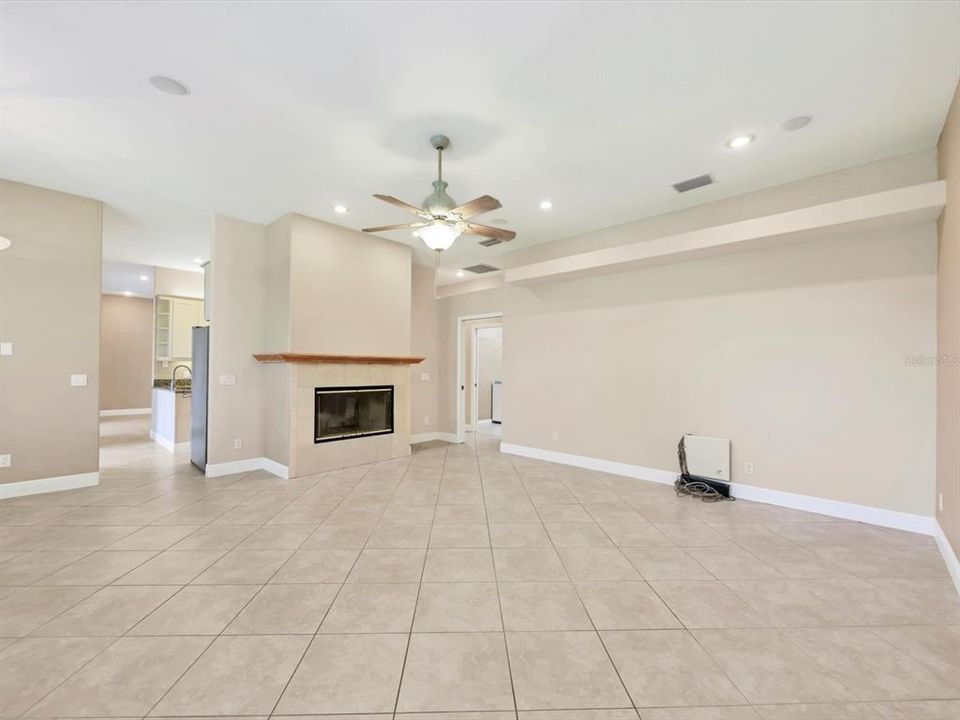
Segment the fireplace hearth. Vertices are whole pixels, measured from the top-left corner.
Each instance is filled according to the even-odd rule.
[[[394,433],[394,385],[372,385],[370,386],[326,387],[315,387],[315,424],[314,443],[321,443],[390,434]]]

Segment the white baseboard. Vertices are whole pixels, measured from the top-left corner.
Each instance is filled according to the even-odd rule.
[[[561,452],[506,443],[501,443],[500,452],[536,459],[618,475],[665,484],[673,484],[678,474],[661,470]]]
[[[736,483],[731,483],[731,494],[737,498],[805,511],[933,536],[937,534],[939,526],[934,518],[930,517],[781,491]],[[679,473],[576,455],[501,442],[501,452],[568,465],[644,480],[673,485]]]
[[[149,435],[151,440],[152,440],[169,452],[174,454],[178,453],[189,452],[191,445],[190,441],[175,443],[169,439],[150,430]]]
[[[113,410],[100,410],[99,413],[100,417],[126,416],[145,415],[150,415],[152,410],[149,406],[145,408],[115,409]]]
[[[936,523],[936,532],[934,536],[956,589],[960,594],[960,561],[949,542],[939,523]]]
[[[214,464],[207,464],[205,471],[206,477],[216,477],[259,470],[264,470],[283,479],[289,479],[289,471],[288,467],[263,456],[259,457]]]
[[[0,484],[0,499],[6,499],[23,496],[95,486],[99,484],[99,472],[86,473]]]
[[[456,444],[458,441],[455,434],[436,431],[434,432],[423,433],[410,436],[410,443],[415,444],[437,440],[441,440],[447,442]]]

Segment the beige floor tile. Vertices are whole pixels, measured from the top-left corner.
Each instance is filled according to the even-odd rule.
[[[593,626],[573,585],[568,582],[503,582],[498,586],[505,630],[510,631],[539,630],[544,631],[577,630],[592,630]]]
[[[499,633],[443,633],[439,634],[415,634],[411,636],[397,707],[398,712],[481,710],[512,710],[514,705],[503,635]]]
[[[486,503],[486,510],[488,519],[491,524],[512,523],[541,523],[540,517],[534,507],[529,501],[494,503],[488,499]]]
[[[223,633],[244,635],[249,634],[314,634],[340,588],[340,584],[271,584],[263,587],[226,629]]]
[[[447,505],[441,504],[436,507],[436,512],[434,516],[434,524],[447,524],[486,523],[486,512],[483,504],[466,505]]]
[[[303,548],[352,549],[361,549],[372,532],[374,527],[374,523],[356,523],[352,524],[330,525],[320,525],[303,543]]]
[[[436,524],[432,528],[429,542],[431,548],[490,548],[490,539],[487,525],[484,523]]]
[[[641,581],[641,576],[618,548],[606,548],[560,547],[557,551],[568,574],[574,581]]]
[[[392,712],[396,700],[408,637],[400,634],[369,635],[319,635],[313,641],[275,709],[277,714],[342,713],[363,713]]]
[[[636,706],[698,706],[746,704],[746,700],[712,659],[686,630],[644,630],[640,631],[608,631],[601,633],[603,641]]]
[[[218,560],[194,580],[195,584],[262,584],[268,582],[293,553],[287,550],[232,550]]]
[[[795,580],[750,580],[736,581],[730,580],[723,583],[760,615],[767,619],[767,625],[773,627],[805,627],[853,625],[857,624],[856,618],[847,611],[835,607],[807,588],[807,582]]]
[[[643,720],[760,720],[760,716],[751,706],[741,705],[739,706],[688,707],[656,708],[639,708],[640,716]]]
[[[342,583],[353,566],[358,554],[356,550],[322,549],[301,549],[293,553],[289,559],[277,572],[269,582],[274,583],[306,583],[310,584],[327,583]]]
[[[960,597],[951,579],[945,578],[896,578],[871,580],[872,584],[894,596],[904,612],[914,617],[921,616],[926,618],[914,624],[960,624]]]
[[[618,547],[660,547],[674,545],[673,541],[650,523],[640,520],[639,522],[625,523],[601,523],[603,529],[607,535]]]
[[[133,586],[129,587],[107,586],[34,631],[38,636],[76,636],[89,637],[122,635],[162,604],[175,592],[178,588],[159,586]]]
[[[113,638],[26,638],[9,645],[0,652],[0,717],[18,717],[114,641]]]
[[[394,717],[398,720],[516,720],[516,714],[513,712],[478,712],[468,711],[466,712],[440,713],[399,713]],[[352,720],[355,715],[348,718],[342,720]]]
[[[709,547],[691,547],[685,551],[709,572],[720,580],[778,579],[784,577],[779,572],[743,549],[728,547],[715,548]]]
[[[651,581],[651,586],[661,599],[687,628],[744,628],[767,627],[771,626],[771,621],[753,609],[734,592],[718,581]]]
[[[47,576],[78,561],[85,556],[86,552],[27,552],[19,556],[0,564],[0,586],[24,586],[29,585]]]
[[[638,716],[637,711],[630,709],[609,709],[581,710],[553,710],[521,711],[517,714],[520,720],[637,720]]]
[[[326,519],[333,510],[333,506],[319,505],[293,504],[282,509],[269,519],[268,525],[286,524],[295,525],[311,525],[315,527]]]
[[[178,542],[169,549],[174,550],[220,550],[225,551],[233,549],[244,539],[250,535],[256,530],[256,526],[244,525],[209,525],[201,528]]]
[[[914,626],[910,627],[872,627],[873,632],[903,653],[917,661],[956,687],[960,688],[960,626]]]
[[[129,635],[217,635],[229,624],[257,592],[260,586],[240,585],[196,585],[185,587],[130,630]]]
[[[37,586],[24,588],[11,588],[9,593],[0,597],[0,637],[19,637],[27,634],[78,603],[97,591],[98,587],[78,586]]]
[[[90,662],[30,710],[29,715],[35,717],[80,716],[144,716],[210,643],[210,638],[172,638],[121,638]]]
[[[410,632],[419,588],[417,583],[361,584],[344,585],[321,625],[319,632],[324,634],[381,633]]]
[[[733,545],[732,541],[705,523],[697,521],[676,521],[672,522],[658,521],[653,521],[654,526],[677,545],[681,547],[705,547],[714,548]]]
[[[365,549],[360,554],[347,579],[349,583],[419,582],[422,575],[426,551],[419,549]]]
[[[492,555],[490,549],[478,548],[437,548],[431,547],[427,552],[426,561],[423,574],[424,582],[492,581],[495,579]]]
[[[750,545],[749,552],[788,578],[799,579],[820,579],[848,577],[850,573],[839,566],[825,560],[805,547],[785,545]]]
[[[192,581],[213,564],[223,555],[223,551],[180,551],[171,550],[160,553],[118,579],[116,583],[120,585],[183,585]]]
[[[939,677],[866,628],[805,628],[785,631],[788,638],[823,667],[855,692],[863,700],[960,699],[960,689]]]
[[[659,580],[711,580],[715,578],[682,549],[671,547],[625,547],[620,550],[647,581]]]
[[[195,714],[200,715],[250,715],[270,713],[302,656],[310,640],[307,636],[239,636],[218,638],[176,684],[151,713],[152,716]]]
[[[423,583],[420,588],[413,628],[414,632],[477,632],[502,630],[501,614],[497,590],[495,583],[463,582],[461,583]]]
[[[568,581],[568,576],[555,550],[551,547],[542,548],[536,547],[524,548],[494,548],[493,552],[496,572],[498,581]]]
[[[531,523],[491,523],[489,527],[492,547],[500,548],[530,548],[553,547],[543,525],[538,522]]]
[[[832,673],[823,668],[784,635],[783,631],[772,629],[730,629],[726,630],[694,630],[694,636],[720,666],[749,701],[754,704],[845,702],[860,700],[857,694]]]
[[[592,522],[578,522],[574,523],[546,523],[545,527],[555,547],[560,548],[568,547],[583,548],[606,548],[613,547],[613,543],[600,526]]]
[[[583,632],[519,632],[506,634],[518,710],[540,709],[621,708],[631,707],[631,703],[595,631]]]
[[[71,565],[41,579],[38,584],[49,585],[103,585],[108,584],[145,562],[156,554],[151,551],[100,551],[89,554]]]
[[[591,523],[595,519],[578,503],[564,504],[536,504],[536,509],[540,519],[545,525],[555,523]]]
[[[880,717],[869,703],[840,703],[769,705],[757,706],[756,710],[763,720],[876,720]]]
[[[681,627],[681,623],[673,613],[659,598],[646,582],[589,582],[577,584],[581,599],[596,628],[602,630],[661,629]]]
[[[871,706],[876,712],[878,716],[884,720],[956,720],[960,715],[960,700],[949,700],[943,701],[932,700],[928,701],[898,702],[875,703]]]
[[[279,525],[266,525],[258,529],[248,536],[236,547],[240,550],[297,550],[316,529],[316,525],[277,524]]]
[[[431,525],[427,523],[410,524],[382,523],[373,530],[366,544],[366,548],[387,549],[391,548],[410,549],[427,548]]]
[[[147,526],[107,546],[108,550],[157,551],[166,550],[199,529],[199,526],[183,526],[172,525],[168,526]]]

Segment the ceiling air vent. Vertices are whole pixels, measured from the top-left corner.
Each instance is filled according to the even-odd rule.
[[[463,270],[469,272],[477,274],[483,274],[497,271],[500,269],[493,266],[486,264],[479,264],[463,268]]]
[[[679,193],[683,193],[705,186],[712,184],[715,182],[711,175],[707,174],[702,175],[673,184],[673,188]]]
[[[490,238],[479,241],[479,244],[483,246],[488,247],[494,246],[502,243],[502,241],[496,238]]]

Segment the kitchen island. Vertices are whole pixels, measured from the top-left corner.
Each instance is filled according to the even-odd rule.
[[[152,408],[150,438],[171,453],[189,451],[191,426],[191,382],[187,379],[180,379],[174,383],[170,380],[159,379],[154,381],[152,392]]]

